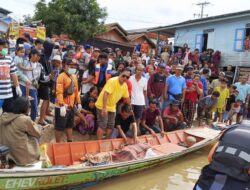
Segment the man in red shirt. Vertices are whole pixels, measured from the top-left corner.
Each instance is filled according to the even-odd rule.
[[[164,124],[165,124],[164,127],[165,127],[167,131],[171,131],[175,130],[182,129],[186,128],[186,123],[184,121],[183,115],[179,107],[180,102],[176,100],[172,100],[169,106],[164,110],[163,114]]]
[[[187,82],[186,86],[187,86],[185,97],[183,105],[183,109],[184,119],[188,126],[191,127],[192,125],[194,115],[195,111],[195,106],[200,96],[202,95],[203,91],[202,83],[200,81],[200,75],[196,74],[198,75],[195,75],[192,81]]]

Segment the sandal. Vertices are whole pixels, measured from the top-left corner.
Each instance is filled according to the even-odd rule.
[[[54,123],[50,120],[49,119],[45,119],[45,122],[47,122],[47,124],[52,124]]]
[[[42,126],[48,125],[49,124],[45,121],[38,121],[38,124]]]

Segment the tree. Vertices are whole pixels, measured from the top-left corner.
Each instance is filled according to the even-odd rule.
[[[100,8],[98,3],[94,0],[53,0],[46,4],[45,0],[41,0],[36,4],[36,8],[34,18],[36,20],[42,20],[46,27],[47,33],[50,37],[53,34],[61,35],[59,34],[66,34],[77,42],[85,41],[102,32],[105,30],[104,23],[106,16],[107,16],[106,9]]]

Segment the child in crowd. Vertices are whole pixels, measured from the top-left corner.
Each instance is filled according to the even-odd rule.
[[[223,122],[222,121],[223,112],[225,111],[227,103],[227,101],[229,97],[229,91],[227,87],[228,81],[226,78],[221,81],[220,86],[218,86],[213,90],[219,92],[220,94],[219,99],[218,97],[218,102],[216,106],[213,110],[217,115],[218,113],[219,121],[219,122]]]
[[[25,84],[26,90],[25,88],[26,93],[26,97],[30,96],[29,95],[30,88],[31,84],[31,82],[24,73],[28,71],[32,71],[32,68],[30,67],[25,67],[24,64],[24,59],[23,59],[25,52],[24,47],[18,47],[16,51],[16,56],[14,58],[14,62],[17,68],[17,72],[18,78],[22,81],[24,81],[26,85]]]
[[[94,133],[93,132],[95,131],[95,126],[96,112],[95,103],[96,99],[89,97],[88,102],[87,100],[87,105],[84,110],[83,108],[81,111],[76,111],[75,120],[75,126],[79,131],[80,133],[84,135],[88,133],[89,135]]]
[[[98,95],[98,88],[95,86],[94,86],[90,88],[89,92],[86,93],[81,99],[82,107],[85,108],[88,106],[88,101],[90,97],[95,98],[93,99],[97,99]]]
[[[234,103],[232,103],[232,106],[229,112],[228,121],[229,119],[229,125],[230,125],[232,124],[233,116],[239,113],[241,108],[241,106],[243,103],[243,101],[239,99]]]
[[[229,97],[227,101],[226,108],[223,114],[223,120],[227,125],[229,114],[229,112],[233,103],[235,103],[236,98],[238,94],[238,90],[237,92],[236,87],[237,86],[231,85],[229,89],[230,96]]]
[[[218,98],[220,97],[220,93],[217,91],[215,91],[211,94],[213,95],[209,95],[205,97],[204,97],[199,101],[197,111],[198,119],[198,123],[199,127],[201,124],[201,120],[205,117],[206,122],[208,125],[211,124],[212,113],[212,109],[216,107],[218,102]]]
[[[179,108],[179,101],[175,100],[173,100],[168,107],[164,110],[163,114],[164,124],[165,124],[164,127],[167,131],[171,131],[179,129],[183,129],[187,126],[185,122],[184,123],[184,118],[182,113],[180,109]]]

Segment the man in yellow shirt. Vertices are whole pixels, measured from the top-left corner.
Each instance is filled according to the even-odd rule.
[[[116,105],[118,101],[122,98],[124,98],[125,103],[130,103],[128,88],[126,82],[129,79],[130,75],[130,71],[129,69],[125,69],[119,76],[120,77],[115,77],[108,80],[101,92],[95,104],[97,109],[97,125],[98,123],[97,137],[99,140],[103,138],[103,134],[106,133],[106,138],[109,139],[110,137],[115,124]]]
[[[214,90],[214,91],[218,91],[220,94],[219,99],[218,97],[218,102],[216,108],[212,111],[217,113],[219,117],[219,122],[222,122],[222,117],[223,113],[225,110],[227,102],[228,97],[229,99],[230,92],[229,94],[229,89],[227,88],[228,80],[226,79],[222,79],[220,83],[221,83],[219,87],[218,85]]]

